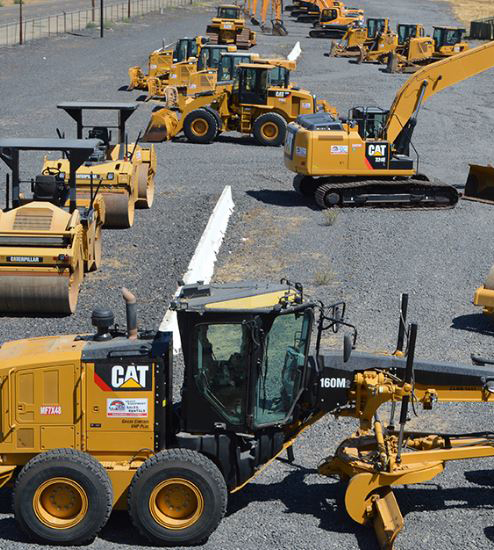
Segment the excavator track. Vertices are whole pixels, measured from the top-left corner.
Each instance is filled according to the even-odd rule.
[[[340,38],[344,36],[347,27],[339,29],[340,28],[316,28],[310,31],[309,32],[309,36],[312,38],[331,39]]]
[[[452,186],[438,180],[430,181],[427,177],[418,175],[420,177],[397,179],[356,180],[331,178],[305,179],[302,185],[299,180],[294,188],[300,192],[311,189],[316,203],[322,208],[337,206],[344,207],[371,206],[381,206],[415,208],[453,208],[459,200],[458,191]]]

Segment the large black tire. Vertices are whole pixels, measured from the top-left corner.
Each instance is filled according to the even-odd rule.
[[[279,113],[266,113],[257,117],[253,125],[253,133],[254,137],[259,144],[266,146],[279,146],[283,144],[285,140],[287,128],[287,122]]]
[[[205,110],[211,113],[215,117],[217,124],[218,129],[215,137],[216,137],[221,134],[222,130],[222,120],[218,111],[214,109],[210,106],[206,106],[199,108]]]
[[[227,502],[227,490],[225,481],[219,469],[211,460],[197,452],[185,449],[169,449],[158,453],[144,462],[134,476],[128,495],[128,506],[130,515],[134,524],[141,534],[157,545],[176,546],[198,544],[206,540],[219,524],[225,513]]]
[[[90,543],[105,525],[111,513],[113,501],[112,484],[103,466],[89,454],[71,449],[55,449],[37,455],[24,466],[16,480],[13,496],[13,507],[16,520],[21,530],[34,540],[45,544],[68,545],[81,545]]]
[[[209,111],[202,108],[191,111],[185,118],[183,128],[184,133],[189,141],[195,143],[208,144],[214,141],[218,131],[218,124],[215,116]]]

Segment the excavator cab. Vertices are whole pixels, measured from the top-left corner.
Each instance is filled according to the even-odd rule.
[[[359,135],[364,139],[380,139],[384,132],[385,127],[389,111],[376,107],[357,107],[350,110],[348,120],[351,124],[352,121],[358,125]]]
[[[241,7],[227,5],[229,6],[219,6],[217,9],[217,13],[216,17],[220,19],[229,19],[236,20],[243,19],[241,11]]]

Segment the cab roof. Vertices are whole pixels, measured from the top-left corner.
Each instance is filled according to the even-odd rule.
[[[199,282],[194,284],[184,285],[176,299],[171,305],[171,309],[179,311],[190,311],[200,313],[212,311],[227,311],[231,313],[237,311],[266,312],[275,311],[290,304],[294,305],[303,303],[303,292],[301,287],[295,287],[285,283],[276,284],[253,282],[241,282],[217,284],[203,284]]]

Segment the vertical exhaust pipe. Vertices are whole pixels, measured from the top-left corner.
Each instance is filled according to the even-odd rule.
[[[135,295],[131,293],[125,286],[122,290],[122,294],[126,304],[127,330],[128,339],[133,340],[137,339],[137,308],[136,299]]]

